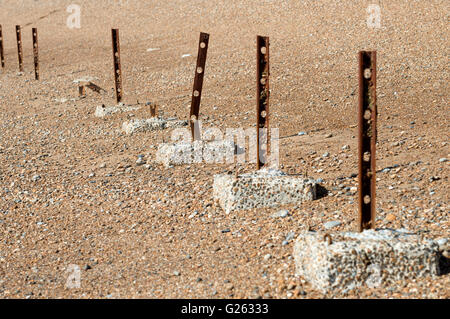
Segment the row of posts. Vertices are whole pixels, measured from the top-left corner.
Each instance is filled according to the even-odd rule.
[[[39,64],[38,41],[38,33],[37,28],[32,28],[33,57],[35,78],[37,80],[39,80]],[[21,29],[20,25],[16,25],[15,29],[17,46],[18,57],[19,71],[22,72],[24,71],[23,62],[23,55],[22,40]],[[3,34],[2,25],[0,25],[0,54],[1,68],[3,69],[5,68],[4,45],[3,46],[4,41]]]
[[[376,51],[360,51],[358,57],[359,63],[358,74],[359,82],[358,115],[358,156],[359,160],[358,175],[359,231],[375,228],[376,163],[375,159],[377,131],[376,80]],[[269,127],[269,98],[270,94],[269,81],[269,37],[257,36],[256,67],[256,107],[257,151],[257,169],[261,169],[268,163],[270,146]],[[193,140],[201,140],[198,123],[201,98],[209,38],[209,34],[200,32],[197,60],[195,72],[189,121]],[[123,96],[122,73],[121,69],[119,31],[118,29],[112,29],[112,43],[116,101],[121,103]],[[32,28],[33,50],[35,75],[35,79],[39,81],[38,33],[36,28]],[[23,73],[23,56],[21,34],[21,28],[17,24],[16,31],[19,71]],[[1,68],[5,67],[2,28],[0,24],[0,50]],[[152,116],[156,116],[156,111],[152,109]],[[259,145],[262,140],[264,145]]]

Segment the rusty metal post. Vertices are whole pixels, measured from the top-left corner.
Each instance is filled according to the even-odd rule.
[[[18,53],[19,71],[22,72],[23,72],[23,53],[22,48],[21,33],[21,29],[20,25],[16,25],[16,31],[17,47]]]
[[[78,87],[79,97],[85,96],[86,92],[85,94],[85,86],[80,84],[79,85]]]
[[[151,117],[155,118],[153,117],[156,117],[157,111],[157,105],[152,103],[150,106],[151,116]]]
[[[2,29],[2,25],[0,25],[0,55],[1,67],[4,68],[5,66],[4,52],[3,45],[3,40]]]
[[[257,36],[257,94],[256,98],[257,106],[256,110],[257,114],[256,118],[257,122],[257,170],[268,164],[269,154],[269,134],[269,98],[270,94],[269,85],[269,37]]]
[[[112,38],[113,60],[114,65],[115,85],[116,99],[117,103],[118,103],[122,101],[123,92],[122,81],[122,76],[120,58],[120,51],[119,34],[119,30],[117,29],[112,29]]]
[[[37,28],[32,28],[32,32],[33,48],[34,63],[35,75],[35,79],[38,80],[39,80],[39,64],[38,45],[38,37]]]
[[[376,84],[376,51],[359,51],[359,108],[358,115],[359,137],[358,146],[359,168],[358,180],[359,186],[359,231],[375,228],[376,200],[376,150],[377,128]]]
[[[194,140],[199,140],[201,135],[200,130],[198,123],[201,98],[205,68],[209,38],[209,34],[205,33],[200,33],[199,44],[195,73],[191,105],[190,116],[190,123],[192,138]]]

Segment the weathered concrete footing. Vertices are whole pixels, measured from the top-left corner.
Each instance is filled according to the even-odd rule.
[[[146,119],[137,119],[128,121],[123,123],[122,129],[126,134],[130,134],[138,132],[154,131],[158,130],[162,130],[172,128],[178,128],[187,126],[188,122],[185,120],[169,119],[165,119],[158,117]]]
[[[196,141],[187,143],[185,142],[161,144],[158,149],[156,159],[157,162],[162,164],[166,167],[173,165],[178,165],[198,163],[204,163],[208,164],[219,163],[224,163],[229,158],[234,156],[235,152],[235,146],[233,142],[224,140],[225,141]]]
[[[317,289],[323,292],[327,292],[335,289],[347,291],[364,286],[372,288],[389,285],[397,285],[399,281],[427,276],[436,276],[439,272],[439,246],[437,242],[424,239],[417,235],[408,233],[403,230],[367,230],[361,233],[344,233],[329,236],[323,233],[307,232],[298,237],[294,246],[294,256],[296,267],[296,274],[302,277],[309,282]]]
[[[285,204],[300,203],[304,201],[310,201],[316,199],[316,184],[314,180],[289,176],[278,170],[267,169],[262,169],[254,173],[239,175],[238,176],[225,174],[215,176],[213,185],[214,197],[219,203],[226,213],[236,210],[270,207],[276,207]]]

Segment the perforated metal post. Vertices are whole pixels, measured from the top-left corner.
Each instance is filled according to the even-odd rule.
[[[18,53],[19,71],[22,72],[23,72],[23,53],[22,48],[21,33],[21,29],[20,25],[16,25],[16,31],[17,47]]]
[[[257,86],[257,94],[256,98],[257,106],[256,110],[257,114],[256,118],[257,120],[257,169],[260,169],[268,163],[270,145],[269,144],[270,139],[269,136],[269,98],[270,94],[269,85],[269,37],[257,36],[257,80],[256,78]]]
[[[157,105],[153,103],[150,105],[151,117],[155,118],[153,117],[156,117],[157,109]]]
[[[119,30],[117,29],[112,29],[112,38],[113,60],[114,66],[115,84],[116,100],[119,104],[122,100],[123,95],[122,78],[121,66],[120,57],[120,51],[119,34]]]
[[[35,79],[38,80],[39,80],[39,64],[38,45],[38,37],[37,28],[32,28],[32,32],[33,48],[34,65],[35,73]]]
[[[359,231],[375,228],[376,198],[376,150],[377,128],[376,82],[376,51],[359,51],[359,111],[358,109],[359,129],[358,133],[359,138],[358,145],[359,167],[358,181],[359,185]]]
[[[199,140],[201,134],[199,131],[200,129],[198,123],[201,98],[205,68],[209,39],[209,34],[205,33],[200,33],[199,45],[198,50],[197,61],[195,73],[192,98],[190,114],[190,123],[192,138],[194,140]]]
[[[5,66],[4,52],[3,45],[3,38],[2,29],[2,25],[0,25],[0,55],[1,67],[4,68]]]

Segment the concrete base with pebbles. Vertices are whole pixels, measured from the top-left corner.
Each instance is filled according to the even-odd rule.
[[[120,104],[116,106],[111,106],[107,107],[103,105],[101,106],[97,106],[96,110],[95,111],[95,116],[98,117],[103,117],[119,112],[127,112],[136,110],[140,109],[140,107],[134,106],[128,106],[121,104]]]
[[[294,246],[294,256],[296,267],[296,274],[308,281],[318,290],[325,292],[335,289],[347,291],[360,287],[374,288],[391,284],[396,286],[396,282],[428,276],[437,276],[439,271],[439,244],[434,241],[424,239],[417,235],[409,233],[404,230],[368,230],[361,233],[346,233],[330,236],[323,233],[307,232],[298,237]]]
[[[195,141],[191,143],[171,143],[161,144],[158,149],[156,159],[157,162],[162,164],[166,167],[173,165],[179,165],[197,163],[213,164],[214,163],[225,163],[228,158],[232,158],[235,153],[235,144],[231,141]]]
[[[213,188],[214,192],[214,197],[219,203],[226,213],[236,210],[270,207],[276,207],[281,205],[294,203],[298,204],[304,201],[310,201],[316,199],[316,182],[313,180],[289,176],[278,170],[269,170],[263,169],[254,173],[235,176],[231,174],[215,175]]]
[[[138,119],[124,122],[122,126],[122,130],[127,134],[131,134],[137,132],[144,132],[149,131],[162,130],[172,128],[179,128],[187,126],[188,122],[185,120],[170,119],[166,119],[155,117],[156,118],[144,119]]]

